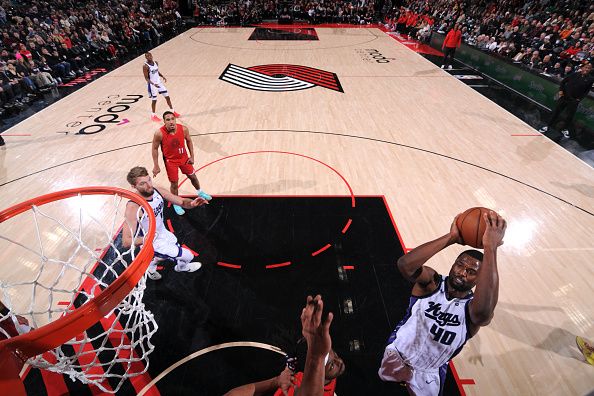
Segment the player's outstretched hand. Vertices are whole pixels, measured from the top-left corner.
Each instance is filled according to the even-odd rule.
[[[187,161],[187,164],[194,164],[194,159],[193,157],[189,157]]]
[[[157,165],[158,166],[154,166],[152,173],[153,173],[153,177],[156,177],[160,172],[161,171],[159,166]]]
[[[483,235],[483,239],[482,240],[484,248],[496,248],[503,244],[503,240],[505,233],[507,225],[506,221],[500,215],[493,211],[489,211],[489,213],[483,215],[486,223],[486,229]]]
[[[454,218],[454,219],[451,225],[450,232],[450,241],[453,243],[463,244],[461,236],[460,232],[457,226],[457,220],[461,213]]]
[[[200,197],[197,197],[197,198],[191,201],[190,203],[190,207],[193,208],[205,205],[206,204],[208,204],[208,201]]]
[[[282,392],[284,396],[288,395],[288,393],[290,389],[295,387],[294,383],[294,378],[293,373],[289,368],[285,367],[285,369],[281,372],[277,378],[278,386]]]
[[[322,321],[323,305],[323,301],[321,295],[316,295],[315,298],[308,296],[306,305],[302,311],[301,317],[302,329],[302,336],[306,339],[308,346],[308,352],[313,357],[325,357],[329,352],[331,348],[331,338],[329,332],[330,325],[333,318],[333,314],[329,312],[325,321]]]

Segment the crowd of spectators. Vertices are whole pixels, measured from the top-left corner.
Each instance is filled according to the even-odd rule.
[[[374,0],[319,0],[315,1],[305,0],[296,0],[289,2],[285,2],[277,0],[239,0],[226,3],[215,1],[200,2],[195,8],[194,15],[201,24],[224,26],[228,25],[243,26],[262,22],[266,20],[289,19],[307,22],[312,24],[327,23],[369,24],[375,23],[375,15]]]
[[[465,0],[409,0],[403,8],[393,10],[386,16],[385,23],[388,28],[410,34],[422,40],[428,40],[433,30],[446,34],[456,23],[461,27],[463,40],[467,44],[495,55],[507,58],[511,61],[544,74],[561,78],[578,69],[582,61],[594,61],[594,2],[584,0]]]
[[[175,9],[174,5],[162,7],[163,1],[153,4],[136,0],[106,1],[95,0],[85,1],[63,0],[31,0],[19,1],[0,1],[0,113],[22,111],[41,93],[57,88],[95,67],[113,67],[123,60],[155,46],[165,39],[175,36],[182,25],[181,16]]]

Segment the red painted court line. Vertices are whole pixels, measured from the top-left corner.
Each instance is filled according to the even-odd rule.
[[[69,302],[65,301],[61,301],[56,304],[58,305],[64,305],[66,306],[70,304]]]
[[[320,249],[316,251],[311,254],[313,256],[315,256],[321,253],[331,247],[331,244],[328,244],[326,245]]]
[[[465,385],[474,385],[475,383],[476,382],[472,379],[460,379],[460,384]]]
[[[343,266],[343,269],[346,270],[354,270],[355,267],[353,266]]]
[[[545,135],[539,134],[511,134],[511,136],[516,137],[528,137],[533,136],[538,137],[542,137]]]
[[[290,260],[289,262],[280,263],[278,264],[274,264],[266,265],[265,268],[268,269],[274,268],[283,267],[291,265],[291,264]]]
[[[167,222],[167,226],[170,232],[174,233],[174,230],[171,222],[170,219],[167,219],[166,224]]]
[[[349,228],[352,222],[352,219],[349,218],[345,226],[342,230],[342,234],[345,234]]]
[[[199,253],[196,252],[190,248],[185,244],[182,244],[182,247],[188,250],[195,256],[199,256]]]
[[[394,228],[397,234],[399,240],[405,252],[407,252],[411,250],[406,247],[400,233],[398,228],[394,220],[393,216],[386,200],[385,196],[382,196],[383,201],[392,222]]]
[[[120,322],[115,320],[116,318],[113,313],[106,318],[105,317],[101,319],[101,324],[105,330],[112,328],[119,333],[111,333],[109,339],[113,346],[114,345],[123,345],[130,346],[131,344],[127,334],[124,332]],[[144,370],[144,366],[143,362],[139,361],[139,357],[133,348],[123,350],[119,348],[118,353],[118,357],[123,360],[127,360],[131,361],[130,368],[132,372],[140,373]],[[152,379],[149,374],[145,372],[145,373],[132,377],[129,379],[137,393],[141,391],[146,385],[150,383]],[[152,394],[156,395],[160,394],[156,387],[151,387]]]
[[[450,360],[449,365],[452,373],[458,386],[461,396],[466,396],[466,394],[463,385],[465,384],[461,381],[471,381],[474,385],[474,380],[470,379],[466,379],[462,380],[459,377],[456,369],[452,360],[451,362]],[[466,384],[471,384],[469,383],[468,383]]]
[[[356,206],[356,201],[354,193],[350,185],[344,176],[340,173],[334,168],[327,164],[315,158],[302,154],[291,152],[286,151],[270,150],[261,150],[257,151],[246,152],[235,154],[220,158],[204,165],[194,171],[196,173],[211,165],[227,159],[246,155],[257,154],[268,154],[272,153],[281,154],[286,154],[300,157],[304,158],[309,159],[322,165],[328,168],[334,172],[343,182],[347,187],[349,191],[351,198],[351,204],[353,208]]]
[[[230,268],[239,269],[241,268],[241,265],[232,264],[228,263],[221,262],[217,262],[217,265],[226,267]]]
[[[90,342],[86,342],[83,344],[73,344],[72,347],[75,351],[75,353],[80,354],[77,359],[79,365],[91,365],[94,361],[98,363],[98,358],[93,346]],[[93,376],[103,376],[105,373],[102,366],[96,363],[88,369],[87,373]],[[93,395],[98,395],[105,394],[96,385],[89,385],[89,389]],[[111,386],[107,380],[103,380],[102,385],[108,390],[112,390]],[[81,341],[82,337],[76,337],[77,341]]]
[[[52,372],[48,370],[40,369],[40,373],[46,389],[45,389],[48,396],[53,396],[66,395],[70,393],[65,382],[63,375],[58,373]],[[47,352],[42,355],[50,363],[54,365],[57,361],[54,355],[48,352]],[[26,378],[30,371],[27,371],[23,378]]]

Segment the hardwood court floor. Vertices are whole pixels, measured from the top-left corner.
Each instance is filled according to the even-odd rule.
[[[413,247],[447,232],[454,215],[472,206],[487,206],[501,213],[510,221],[505,242],[499,253],[500,293],[494,321],[471,340],[454,362],[462,379],[473,379],[476,384],[463,386],[468,395],[536,395],[585,394],[594,389],[592,367],[585,364],[574,345],[575,334],[594,338],[593,278],[594,274],[594,170],[495,104],[377,29],[317,28],[318,41],[249,41],[253,28],[192,29],[152,51],[165,77],[176,110],[184,116],[180,121],[190,129],[197,152],[197,167],[228,157],[197,172],[205,191],[216,195],[346,195],[350,193],[339,175],[312,158],[330,166],[346,179],[356,195],[385,195],[406,247]],[[150,141],[157,124],[149,121],[149,102],[141,72],[143,56],[111,72],[6,132],[32,135],[7,137],[7,145],[0,150],[0,191],[4,207],[47,192],[83,185],[109,185],[127,188],[124,175],[131,166],[143,165],[151,170]],[[336,74],[342,91],[322,87],[329,74],[310,71],[304,79],[315,87],[289,92],[267,92],[244,88],[218,78],[232,64],[250,76],[250,67],[276,64],[299,65]],[[432,266],[445,274],[461,247],[451,247],[431,261]],[[167,186],[166,175],[158,175],[155,184]],[[269,79],[251,77],[259,84],[271,84]],[[376,63],[377,54],[389,59],[388,63]],[[192,194],[187,182],[179,191]],[[159,97],[158,111],[167,109]],[[1,253],[3,263],[9,258],[6,252]]]

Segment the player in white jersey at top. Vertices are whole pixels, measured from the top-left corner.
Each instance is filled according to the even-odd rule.
[[[156,109],[157,95],[160,94],[164,96],[171,111],[177,119],[182,116],[174,110],[171,101],[169,94],[165,85],[163,84],[168,81],[160,72],[158,63],[154,61],[151,53],[147,52],[145,55],[146,61],[143,66],[143,72],[147,85],[149,97],[152,100],[151,105],[152,111],[151,116],[151,120],[158,122],[162,121],[161,120],[156,113]]]
[[[193,260],[195,255],[189,250],[180,246],[175,235],[165,228],[163,213],[166,200],[174,204],[179,205],[186,209],[190,209],[207,204],[206,200],[199,197],[194,200],[180,197],[171,193],[165,188],[158,190],[154,188],[147,170],[143,167],[133,167],[127,175],[127,180],[136,192],[148,201],[154,212],[156,219],[156,233],[153,243],[155,255],[148,268],[148,276],[154,280],[161,279],[162,275],[157,272],[157,262],[170,259],[176,263],[174,270],[178,272],[193,272],[201,268],[201,263]],[[140,230],[148,231],[148,216],[139,214],[139,205],[129,200],[126,207],[125,217],[126,223],[123,228],[122,242],[125,248],[129,248],[133,242],[137,246],[143,245],[143,238],[138,232],[138,226],[140,222]]]
[[[452,244],[461,244],[462,240],[454,219],[449,233],[412,250],[398,260],[398,267],[403,276],[414,284],[406,314],[389,338],[378,374],[385,381],[405,382],[410,395],[422,396],[441,395],[448,363],[462,348],[468,339],[476,334],[481,326],[485,326],[491,322],[497,301],[499,287],[496,255],[498,246],[502,245],[507,222],[495,212],[491,211],[485,215],[487,226],[483,238],[484,254],[476,250],[467,250],[459,255],[445,278],[433,269],[424,265],[431,257]],[[472,289],[476,284],[476,289],[473,295]]]

